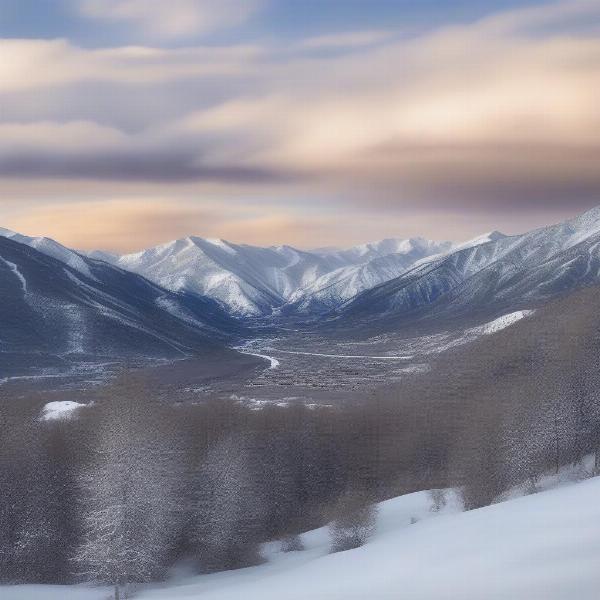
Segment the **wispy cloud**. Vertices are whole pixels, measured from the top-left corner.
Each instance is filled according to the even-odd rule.
[[[0,62],[0,93],[23,91],[28,92],[39,89],[61,86],[77,86],[97,82],[114,86],[125,84],[142,86],[150,84],[159,85],[169,82],[191,80],[198,78],[225,77],[232,78],[244,76],[245,69],[264,55],[265,50],[255,46],[233,46],[229,47],[205,46],[177,49],[167,49],[137,46],[100,49],[88,49],[76,46],[65,40],[14,40],[0,39],[0,52],[3,58]],[[79,90],[79,94],[85,94],[86,90]]]
[[[302,41],[299,45],[301,48],[317,50],[330,49],[359,48],[384,42],[394,35],[394,31],[382,30],[369,30],[367,31],[356,31],[325,35],[308,38]]]
[[[240,25],[263,6],[263,0],[83,0],[76,3],[83,16],[101,20],[127,23],[149,37],[160,39],[184,38]]]

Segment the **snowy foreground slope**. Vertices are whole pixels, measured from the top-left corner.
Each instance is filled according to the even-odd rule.
[[[431,501],[426,493],[416,493],[391,500],[380,505],[378,532],[370,543],[359,549],[332,555],[327,554],[328,539],[324,529],[304,534],[305,551],[283,555],[272,548],[265,549],[270,562],[258,567],[206,576],[179,577],[161,587],[141,592],[137,597],[144,599],[167,600],[199,599],[206,600],[316,600],[376,600],[405,598],[412,600],[597,600],[600,596],[600,478],[512,500],[462,514],[453,500],[439,515],[430,511]],[[1,600],[105,600],[107,590],[41,586],[0,587]],[[411,525],[412,517],[420,520]]]

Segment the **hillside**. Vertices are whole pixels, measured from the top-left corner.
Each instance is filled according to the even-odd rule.
[[[328,555],[328,536],[324,529],[304,534],[305,551],[281,555],[274,544],[265,548],[267,563],[256,567],[204,576],[188,577],[181,573],[159,588],[140,591],[139,600],[231,600],[241,598],[248,600],[366,600],[380,600],[403,597],[413,600],[534,600],[597,600],[600,526],[600,477],[467,512],[460,512],[453,498],[440,514],[431,512],[431,499],[424,491],[397,498],[380,504],[377,533],[363,548]],[[18,586],[1,588],[3,600],[102,600],[106,597],[106,590],[52,586]]]
[[[600,209],[596,208],[568,221],[515,236],[497,238],[475,246],[459,249],[445,256],[419,264],[399,277],[360,293],[339,308],[336,325],[341,327],[356,323],[390,329],[400,328],[409,322],[443,320],[467,316],[475,312],[485,315],[532,307],[584,286],[600,283]]]
[[[337,305],[355,294],[403,273],[418,260],[450,250],[453,246],[448,242],[437,243],[420,238],[408,239],[390,239],[342,250],[333,249],[309,251],[299,250],[289,246],[258,247],[245,244],[235,244],[221,239],[208,239],[192,236],[127,255],[114,256],[104,253],[91,254],[128,270],[142,274],[165,288],[214,298],[233,314],[249,317],[269,315],[285,306],[287,312],[306,312],[312,309],[322,310]]]
[[[169,292],[138,275],[124,271],[106,263],[72,254],[69,265],[32,247],[0,236],[0,320],[2,324],[0,355],[3,376],[14,373],[25,373],[29,368],[60,367],[86,360],[95,360],[106,357],[114,361],[128,357],[178,358],[209,353],[224,353],[233,358],[236,354],[225,349],[223,342],[240,331],[239,325],[224,313],[214,300]]]

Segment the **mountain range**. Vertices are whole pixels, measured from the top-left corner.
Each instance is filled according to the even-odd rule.
[[[64,366],[102,358],[112,360],[145,357],[174,359],[192,355],[222,352],[235,354],[225,348],[225,341],[240,332],[240,325],[225,313],[219,304],[210,299],[183,293],[172,293],[135,274],[73,252],[52,241],[12,236],[0,238],[0,368],[0,375],[26,373],[31,368]]]
[[[120,256],[92,253],[92,256],[100,256],[120,267],[143,275],[161,286],[174,291],[183,291],[213,298],[218,301],[233,314],[242,317],[260,317],[278,313],[284,310],[305,313],[326,311],[366,289],[400,275],[421,259],[449,251],[453,245],[448,242],[437,243],[419,238],[404,240],[389,239],[344,250],[303,251],[285,245],[265,248],[228,242],[223,240],[187,237],[136,253]]]
[[[535,306],[576,289],[600,283],[600,207],[568,221],[510,237],[494,231],[464,243],[434,242],[421,238],[389,239],[344,250],[329,248],[307,251],[283,245],[265,248],[191,236],[132,254],[118,255],[100,251],[82,253],[43,237],[30,237],[0,229],[0,359],[3,365],[44,365],[93,357],[138,356],[173,358],[223,350],[241,337],[249,337],[255,324],[276,324],[289,317],[318,327],[371,332],[390,331],[425,323],[430,327],[456,319],[481,319]]]
[[[378,322],[388,328],[400,327],[409,322],[413,323],[417,320],[437,320],[477,314],[501,314],[510,310],[534,307],[540,303],[582,287],[600,283],[600,207],[575,218],[520,235],[498,237],[485,243],[459,249],[449,254],[417,265],[400,276],[355,296],[337,308],[338,320],[368,323]]]
[[[464,248],[470,248],[506,237],[498,232],[485,234],[465,243],[437,242],[421,238],[389,239],[357,246],[345,250],[330,248],[308,251],[286,246],[259,247],[232,243],[224,240],[189,237],[176,240],[132,254],[119,255],[103,251],[79,252],[65,247],[50,238],[27,236],[0,228],[0,235],[29,246],[68,265],[86,276],[90,276],[88,260],[99,260],[132,273],[136,273],[172,292],[213,299],[229,314],[239,319],[267,317],[274,315],[325,315],[365,291],[402,276],[416,266],[428,263]]]

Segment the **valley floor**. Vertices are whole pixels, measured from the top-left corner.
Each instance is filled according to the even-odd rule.
[[[361,549],[328,555],[328,536],[323,528],[303,535],[306,550],[282,555],[273,544],[265,549],[266,563],[257,567],[205,576],[186,576],[182,572],[161,587],[139,591],[139,600],[307,600],[383,600],[405,598],[414,600],[598,600],[600,594],[600,477],[515,499],[470,512],[461,512],[454,496],[440,513],[432,513],[429,495],[423,492],[397,498],[380,504],[377,535]],[[46,586],[0,587],[1,600],[105,600],[109,593],[106,589],[66,588]]]

